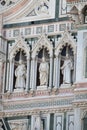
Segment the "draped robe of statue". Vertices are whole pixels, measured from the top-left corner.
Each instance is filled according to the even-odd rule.
[[[64,61],[64,63],[61,68],[63,76],[63,83],[66,84],[70,84],[71,82],[71,70],[73,70],[73,65],[72,61],[67,54],[66,57]]]
[[[0,123],[0,130],[3,130],[2,125],[3,125],[1,121]]]
[[[22,59],[21,61],[20,59],[19,64],[15,71],[16,80],[15,87],[17,89],[24,89],[26,85],[25,86],[26,82],[25,84],[26,74],[26,68],[24,64],[22,63]]]
[[[40,77],[39,76],[40,80],[40,85],[43,86],[45,85],[46,87],[48,83],[48,76],[49,66],[47,62],[45,60],[45,56],[44,58],[43,56],[42,61],[39,67],[39,71]]]

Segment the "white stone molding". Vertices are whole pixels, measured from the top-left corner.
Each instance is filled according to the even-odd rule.
[[[43,46],[46,48],[47,48],[48,52],[51,58],[52,56],[53,58],[53,47],[52,42],[49,41],[46,35],[46,34],[43,33],[40,37],[36,44],[33,46],[32,51],[32,58],[35,58],[39,51]]]
[[[16,43],[12,45],[14,46],[10,47],[9,57],[10,55],[10,61],[14,56],[15,58],[15,56],[19,50],[20,49],[22,49],[25,53],[28,60],[30,57],[30,50],[29,46],[25,40],[21,35],[19,35],[15,42]]]
[[[63,34],[63,35],[60,39],[56,45],[55,50],[55,55],[58,56],[61,51],[61,50],[64,46],[65,44],[66,46],[66,43],[71,46],[73,53],[76,54],[76,40],[74,39],[73,38],[68,31],[65,31]]]

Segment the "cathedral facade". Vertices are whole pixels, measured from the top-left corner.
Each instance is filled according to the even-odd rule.
[[[6,0],[8,1],[2,0],[0,2],[0,130],[87,130],[87,0]]]

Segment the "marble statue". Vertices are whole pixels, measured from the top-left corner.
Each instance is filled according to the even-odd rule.
[[[45,56],[44,58],[43,56],[42,61],[39,67],[39,71],[40,77],[39,76],[40,80],[40,85],[43,86],[45,85],[46,87],[48,83],[48,78],[49,66],[47,62],[45,60]]]
[[[63,84],[70,84],[71,82],[71,70],[73,70],[73,65],[72,60],[69,58],[68,53],[65,58],[64,62],[61,68],[63,76]]]
[[[3,130],[2,125],[3,125],[1,121],[0,123],[0,130]]]
[[[27,83],[25,83],[26,75],[26,69],[25,65],[24,65],[22,60],[19,60],[19,64],[15,71],[16,80],[15,87],[17,89],[24,89],[25,88],[25,84]]]
[[[38,13],[43,14],[48,14],[49,13],[48,10],[48,6],[46,5],[47,4],[42,1],[40,4],[40,6],[38,8]]]

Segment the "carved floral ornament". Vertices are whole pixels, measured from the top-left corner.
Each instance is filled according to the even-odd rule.
[[[69,31],[65,31],[62,37],[62,39],[61,37],[56,46],[55,52],[55,55],[58,56],[65,45],[67,44],[71,46],[72,50],[74,53],[75,55],[76,53],[76,43],[75,39],[71,38],[73,37],[67,32]]]

